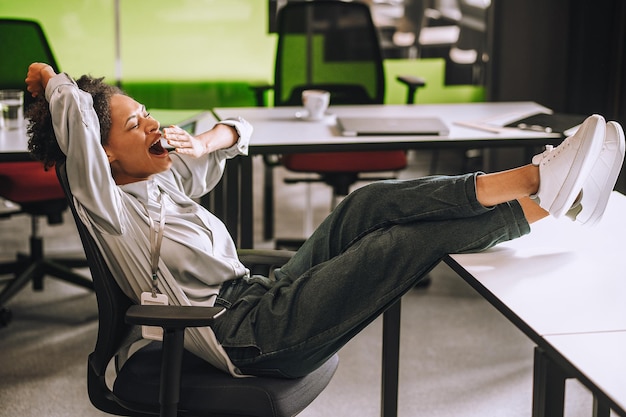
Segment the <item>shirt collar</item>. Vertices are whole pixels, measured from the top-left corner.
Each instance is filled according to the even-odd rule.
[[[140,203],[146,204],[150,201],[154,201],[157,197],[159,193],[159,189],[157,184],[154,179],[147,179],[149,180],[140,181],[123,185],[119,187],[125,192],[136,198]]]

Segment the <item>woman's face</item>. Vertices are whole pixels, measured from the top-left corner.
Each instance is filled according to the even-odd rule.
[[[152,175],[169,169],[172,163],[168,152],[160,144],[161,135],[159,122],[152,118],[143,106],[128,96],[116,94],[111,97],[111,127],[107,143],[104,147],[110,163],[114,180],[119,185],[145,180]]]

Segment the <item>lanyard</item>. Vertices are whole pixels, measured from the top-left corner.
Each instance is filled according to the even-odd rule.
[[[160,190],[158,201],[161,206],[158,232],[156,229],[155,224],[146,206],[144,205],[148,216],[150,228],[151,263],[152,289],[152,297],[155,299],[158,291],[158,285],[157,276],[161,245],[162,241],[165,221],[165,204],[162,197],[164,193]]]

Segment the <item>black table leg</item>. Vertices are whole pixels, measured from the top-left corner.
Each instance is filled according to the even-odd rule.
[[[534,358],[533,393],[533,402],[532,417],[562,417],[564,413],[565,387],[566,374],[558,365],[553,362],[541,348],[536,347]]]
[[[401,311],[401,299],[394,304],[383,314],[383,334],[382,363],[381,412],[381,417],[396,417],[398,405],[399,367],[400,333]]]

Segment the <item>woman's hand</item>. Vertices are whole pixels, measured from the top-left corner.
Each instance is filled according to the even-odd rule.
[[[170,146],[176,147],[176,152],[192,156],[197,157],[222,149],[228,148],[234,145],[237,141],[239,137],[235,128],[224,124],[217,124],[210,130],[195,137],[184,130],[177,126],[172,126],[163,129],[165,138]]]
[[[199,139],[191,135],[183,129],[177,126],[171,126],[163,129],[164,137],[169,145],[174,147],[177,152],[183,154],[192,156],[197,158],[209,152],[208,151],[206,145]]]
[[[33,63],[29,66],[26,79],[27,89],[34,98],[45,93],[46,86],[49,80],[57,74],[50,65],[43,63]]]

